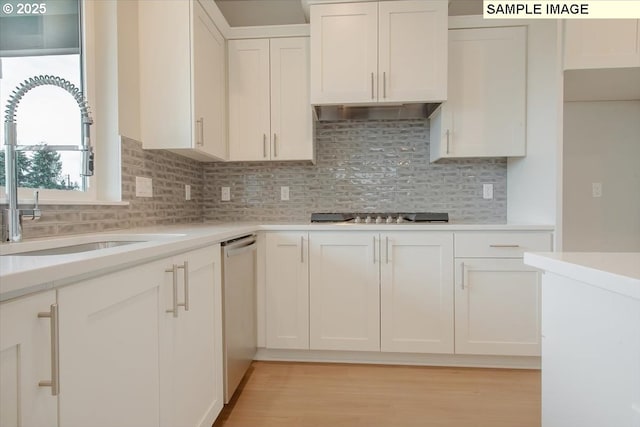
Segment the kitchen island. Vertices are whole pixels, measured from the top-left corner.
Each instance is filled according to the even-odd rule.
[[[632,427],[640,426],[640,253],[553,253],[543,254],[525,253],[524,263],[545,270],[542,281],[542,427],[578,426],[585,427],[605,426]]]

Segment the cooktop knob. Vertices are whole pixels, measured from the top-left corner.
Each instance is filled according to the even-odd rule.
[[[372,217],[368,215],[365,219],[364,222],[368,224],[373,222],[373,218]]]
[[[375,221],[376,224],[380,224],[383,223],[384,220],[383,220],[382,216],[377,216],[376,220]]]
[[[354,220],[355,223],[360,223],[362,222],[362,218],[360,216],[356,216],[356,218]]]
[[[404,221],[403,217],[402,216],[398,216],[396,220],[396,223],[403,223]]]
[[[394,222],[394,218],[390,215],[386,218],[386,223],[389,224],[393,223]]]

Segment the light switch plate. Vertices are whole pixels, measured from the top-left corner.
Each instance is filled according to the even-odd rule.
[[[483,199],[484,199],[488,200],[493,199],[493,184],[483,184]]]
[[[152,178],[140,177],[136,176],[136,187],[135,191],[136,193],[136,197],[153,197],[152,184]]]
[[[224,201],[230,201],[231,199],[230,187],[221,187],[221,200]]]

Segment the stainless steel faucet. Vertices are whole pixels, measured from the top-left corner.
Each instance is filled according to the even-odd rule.
[[[4,124],[5,140],[5,191],[8,208],[3,211],[2,234],[2,241],[18,242],[22,240],[22,218],[36,220],[40,218],[41,213],[38,207],[38,192],[35,193],[35,205],[33,209],[27,210],[18,210],[17,152],[46,150],[57,151],[82,151],[82,177],[93,176],[94,154],[90,139],[90,125],[94,122],[90,116],[88,104],[80,89],[65,79],[54,76],[42,75],[27,79],[16,87],[10,96],[6,107]],[[81,111],[82,127],[82,145],[55,145],[21,146],[17,145],[17,133],[16,110],[20,101],[28,91],[37,87],[47,85],[57,86],[65,90],[74,97]],[[86,179],[83,179],[83,187],[86,187]]]

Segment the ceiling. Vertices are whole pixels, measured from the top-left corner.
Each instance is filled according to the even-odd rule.
[[[303,24],[307,22],[304,11],[303,6],[308,0],[215,0],[222,13],[231,27],[271,25]],[[449,16],[482,14],[482,0],[449,0]]]

